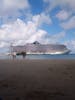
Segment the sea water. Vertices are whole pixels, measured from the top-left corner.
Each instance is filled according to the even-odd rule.
[[[26,58],[29,59],[75,59],[75,54],[62,55],[54,55],[45,54],[41,55],[27,55]]]
[[[29,55],[26,55],[25,59],[75,59],[75,54],[62,55],[56,55],[44,54],[39,54],[41,55],[35,54],[36,55],[32,54],[27,54]],[[0,59],[12,59],[12,56],[4,55],[0,55]],[[16,56],[16,59],[23,59],[23,57],[21,56]]]

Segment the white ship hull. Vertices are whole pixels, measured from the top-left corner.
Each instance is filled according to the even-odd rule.
[[[66,50],[68,51],[61,51],[51,52],[47,52],[43,53],[42,51],[42,53],[38,52],[27,52],[27,54],[35,54],[33,55],[38,54],[46,54],[55,55],[68,54],[70,53],[70,50]]]

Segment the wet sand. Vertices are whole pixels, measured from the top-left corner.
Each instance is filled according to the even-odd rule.
[[[75,60],[0,60],[0,100],[75,100]]]

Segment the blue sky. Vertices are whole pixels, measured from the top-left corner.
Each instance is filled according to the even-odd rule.
[[[13,45],[22,45],[29,42],[33,42],[37,40],[42,43],[58,43],[67,45],[68,48],[72,49],[72,52],[75,52],[75,0],[0,0],[0,51],[5,51],[4,49],[9,47],[10,44],[13,43]]]

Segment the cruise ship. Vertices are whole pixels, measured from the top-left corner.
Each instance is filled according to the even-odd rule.
[[[14,53],[19,54],[23,52],[25,52],[27,54],[49,54],[53,55],[58,54],[69,54],[70,52],[70,51],[65,45],[61,44],[41,44],[37,41],[36,41],[32,43],[28,43],[24,45],[18,46],[11,46],[11,52]]]

